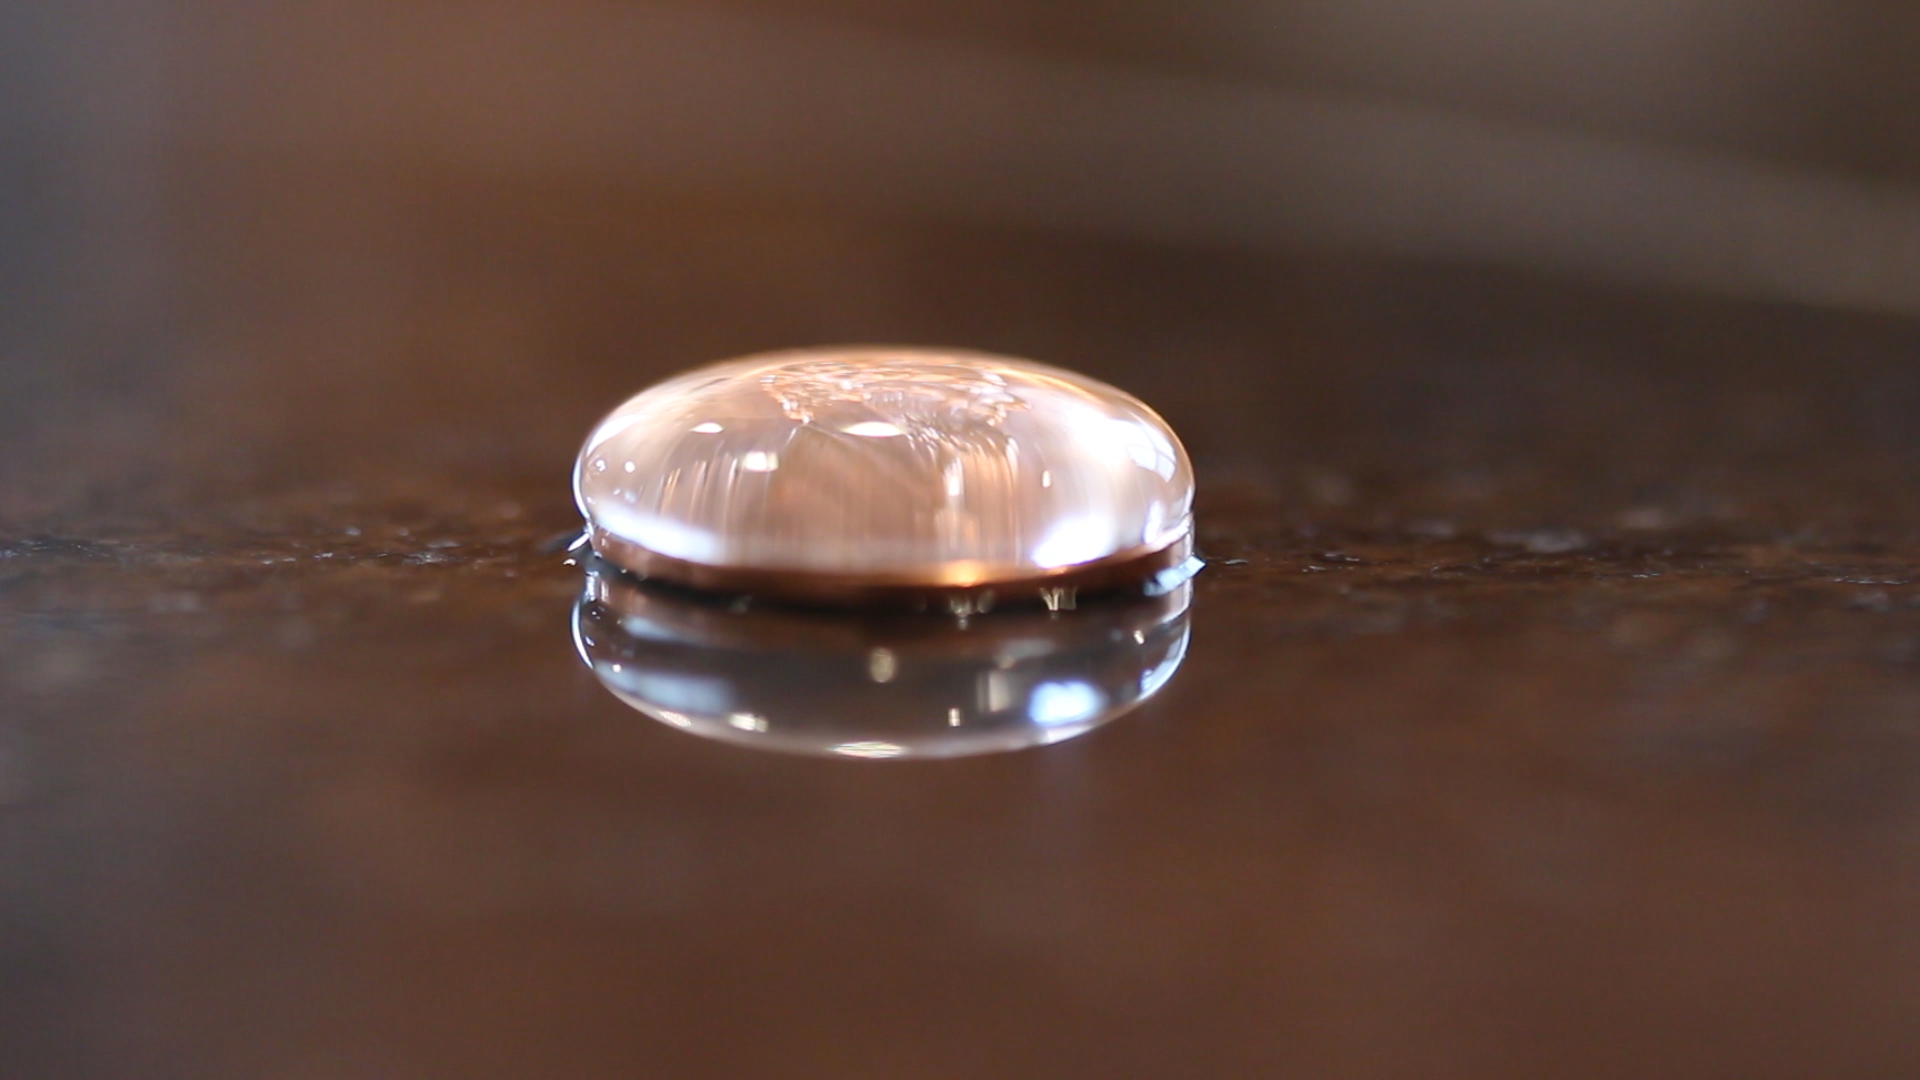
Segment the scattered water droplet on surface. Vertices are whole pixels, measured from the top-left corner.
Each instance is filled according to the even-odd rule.
[[[633,571],[701,587],[728,588],[728,575],[749,577],[739,589],[767,595],[832,593],[840,586],[976,590],[1018,584],[1029,600],[1071,576],[1097,570],[1118,579],[1120,567],[1141,564],[1136,582],[1170,565],[1184,565],[1191,542],[1192,471],[1186,453],[1166,423],[1142,403],[1112,386],[1044,364],[974,353],[892,348],[841,348],[775,353],[716,364],[670,379],[627,401],[599,424],[581,452],[574,477],[577,500],[599,554]],[[982,612],[987,606],[971,595],[962,609]]]

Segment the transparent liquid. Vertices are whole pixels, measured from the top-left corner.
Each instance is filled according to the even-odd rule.
[[[956,757],[1055,743],[1085,734],[1125,713],[1156,693],[1171,679],[1187,652],[1191,586],[1183,583],[1162,597],[1104,600],[1070,613],[1004,612],[964,622],[903,615],[852,615],[741,607],[698,594],[639,583],[609,567],[590,571],[574,617],[575,646],[600,681],[620,700],[665,724],[701,736],[761,749],[806,754],[870,759]]]
[[[1188,457],[1168,425],[1139,400],[1094,379],[1032,362],[974,353],[890,348],[838,348],[768,354],[711,365],[658,384],[624,403],[595,428],[575,467],[575,497],[592,527],[645,551],[702,566],[850,576],[884,575],[932,584],[970,585],[1025,579],[1107,559],[1163,550],[1190,534],[1193,479]]]

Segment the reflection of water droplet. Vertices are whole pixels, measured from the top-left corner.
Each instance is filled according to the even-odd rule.
[[[873,759],[883,759],[901,756],[905,752],[905,748],[897,744],[878,741],[861,741],[838,744],[832,747],[832,752],[843,756]]]
[[[590,573],[574,618],[575,645],[601,682],[624,702],[676,728],[745,746],[816,755],[874,759],[960,756],[1049,744],[1085,733],[1121,715],[1163,688],[1186,654],[1190,584],[1158,597],[1114,598],[1084,605],[1069,617],[1037,608],[980,616],[962,627],[952,621],[912,615],[838,614],[765,607],[737,610],[715,598],[639,583],[600,562]]]
[[[637,395],[600,422],[583,450],[575,474],[576,495],[600,554],[634,571],[698,586],[818,598],[854,583],[899,589],[998,590],[1002,599],[1080,583],[1067,578],[1097,570],[1115,581],[1142,579],[1163,567],[1184,565],[1191,534],[1192,473],[1183,449],[1165,422],[1133,397],[1096,380],[1031,362],[972,353],[888,348],[846,348],[770,354],[718,364],[679,376]],[[922,592],[918,602],[946,606],[947,596]]]
[[[1096,716],[1105,703],[1105,697],[1099,689],[1083,681],[1071,680],[1059,682],[1045,682],[1034,688],[1030,696],[1029,716],[1036,723],[1049,728],[1083,722]]]
[[[768,723],[765,718],[751,713],[732,713],[727,718],[727,723],[731,726],[740,730],[750,732],[763,732],[768,730]]]

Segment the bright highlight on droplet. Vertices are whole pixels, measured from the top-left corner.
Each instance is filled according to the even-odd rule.
[[[904,753],[905,748],[896,744],[877,741],[862,741],[839,744],[833,747],[833,752],[843,756],[872,759],[878,759],[896,757]]]
[[[1036,723],[1046,727],[1051,727],[1082,722],[1095,716],[1105,704],[1105,697],[1097,687],[1083,681],[1046,682],[1034,688],[1029,705],[1029,717]]]
[[[866,421],[853,424],[841,429],[847,434],[871,438],[884,438],[901,436],[905,433],[896,425],[882,421]]]
[[[628,401],[597,425],[574,473],[576,496],[599,554],[640,573],[710,588],[743,579],[742,591],[838,596],[871,587],[963,589],[966,612],[1080,579],[1126,583],[1185,563],[1191,536],[1192,471],[1184,450],[1164,421],[1138,400],[1097,380],[1028,361],[968,352],[896,348],[841,348],[775,353],[712,365],[661,383]]]
[[[1109,543],[1102,521],[1085,517],[1074,517],[1057,523],[1034,548],[1031,557],[1036,566],[1047,569],[1069,566],[1099,558]]]

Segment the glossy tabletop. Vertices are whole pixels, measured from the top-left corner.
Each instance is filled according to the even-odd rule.
[[[1289,249],[1255,253],[610,181],[591,169],[527,174],[456,164],[249,153],[196,143],[168,151],[123,226],[39,241],[11,261],[0,401],[0,1077],[819,1077],[1901,1077],[1920,1064],[1920,325],[1908,320],[1454,263]],[[1029,356],[1114,383],[1165,415],[1194,457],[1201,573],[1178,616],[1012,612],[1056,629],[945,619],[904,643],[792,613],[670,612],[641,645],[599,659],[741,681],[764,705],[719,712],[713,739],[629,706],[665,684],[605,681],[581,659],[570,466],[594,421],[642,386],[699,363],[761,350],[853,341],[905,342]],[[923,761],[763,752],[751,742],[784,702],[833,718],[856,690],[911,695],[1018,638],[1008,669],[1072,738],[1011,738],[1008,752]],[[1084,689],[1112,677],[1131,709],[1093,726]],[[1078,648],[1073,675],[1019,665]]]

